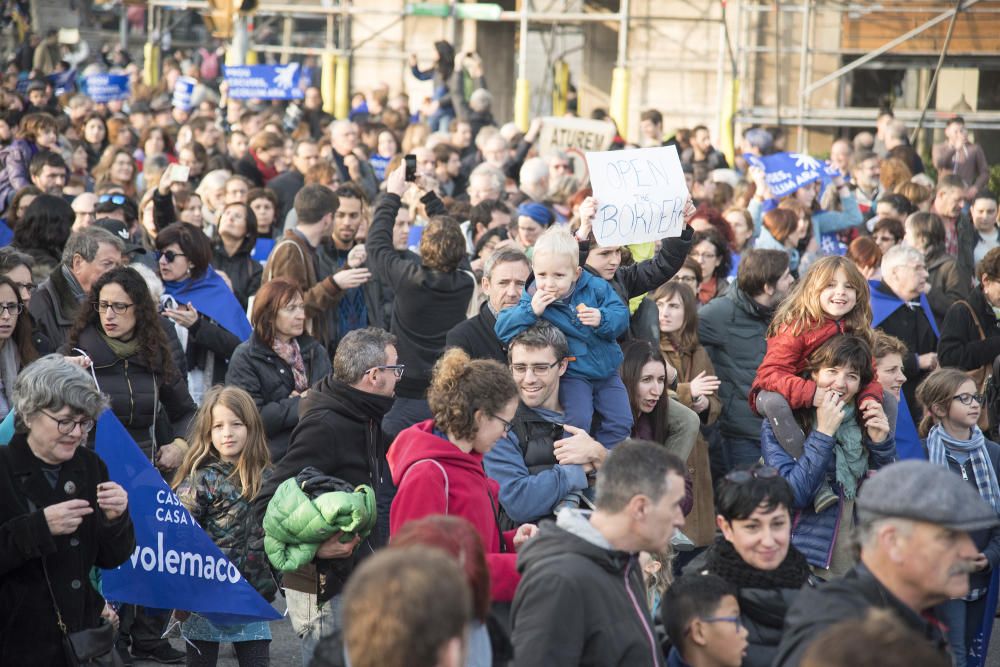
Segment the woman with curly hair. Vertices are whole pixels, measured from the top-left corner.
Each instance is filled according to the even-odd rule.
[[[81,308],[67,341],[65,353],[79,352],[90,358],[95,378],[101,391],[109,397],[112,410],[144,452],[163,470],[172,470],[181,465],[187,446],[182,438],[196,409],[183,376],[175,366],[157,307],[143,278],[133,268],[123,267],[111,270],[94,283],[87,300],[88,307]],[[162,406],[169,420],[160,419]]]
[[[119,186],[128,197],[137,198],[136,178],[137,172],[135,161],[128,149],[117,146],[110,146],[103,154],[98,164],[93,170],[93,174],[97,187],[109,183]]]
[[[508,369],[493,360],[471,360],[464,351],[453,347],[445,353],[435,366],[427,397],[433,418],[405,429],[396,437],[387,457],[397,492],[390,509],[390,535],[394,535],[409,522],[429,515],[444,514],[465,518],[474,525],[485,547],[493,586],[493,601],[511,602],[519,578],[516,572],[516,549],[538,529],[532,524],[524,524],[515,531],[501,532],[499,517],[499,485],[484,474],[483,457],[511,428],[518,402],[518,390]]]

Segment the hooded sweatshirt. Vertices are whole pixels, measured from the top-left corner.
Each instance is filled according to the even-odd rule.
[[[523,578],[512,606],[512,636],[518,667],[598,666],[603,667],[658,667],[665,662],[655,636],[653,623],[646,601],[646,592],[636,555],[615,550],[589,520],[589,513],[578,510],[562,510],[556,522],[546,521],[541,524],[539,534],[526,542],[518,557],[518,569]]]
[[[498,602],[512,601],[519,579],[516,569],[516,557],[512,542],[514,531],[502,533],[499,526],[499,485],[485,474],[482,462],[483,454],[475,452],[465,453],[436,431],[433,420],[426,420],[400,432],[388,452],[388,462],[397,491],[390,510],[390,536],[398,532],[407,522],[436,514],[445,514],[466,519],[475,527],[482,540],[491,577],[492,599]]]

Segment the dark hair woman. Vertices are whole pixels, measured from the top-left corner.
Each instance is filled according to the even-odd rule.
[[[38,355],[33,341],[32,322],[25,303],[22,299],[18,285],[10,277],[0,276],[0,420],[7,416],[13,404],[13,389],[18,373],[26,366],[36,359]]]
[[[160,468],[170,470],[180,465],[187,447],[182,437],[196,409],[184,378],[176,369],[157,307],[143,278],[134,269],[124,267],[111,270],[96,281],[91,289],[86,307],[81,309],[67,339],[67,353],[80,352],[89,357],[100,390],[110,398],[112,410],[141,448]],[[158,419],[161,407],[165,409],[170,423]]]
[[[226,205],[220,214],[216,229],[217,236],[212,246],[213,256],[212,264],[217,271],[224,273],[229,280],[233,291],[242,308],[246,310],[249,298],[256,294],[261,285],[263,270],[261,263],[252,257],[257,239],[257,219],[249,203],[233,202]]]
[[[756,465],[747,470],[733,470],[720,481],[715,492],[717,523],[722,534],[711,547],[697,557],[685,569],[685,573],[715,574],[737,588],[741,620],[748,633],[748,647],[742,663],[743,667],[769,667],[773,664],[782,635],[784,617],[802,586],[814,583],[806,558],[791,544],[793,496],[792,489],[776,468]]]
[[[127,494],[117,483],[110,481],[106,465],[84,442],[107,403],[88,373],[58,355],[49,355],[22,370],[14,386],[14,406],[19,428],[7,447],[0,447],[0,518],[5,546],[0,589],[0,664],[66,665],[56,607],[69,633],[106,626],[101,616],[107,605],[90,581],[92,568],[113,568],[124,562],[135,548],[134,528],[127,508]],[[72,500],[66,500],[71,484],[75,490]],[[108,649],[113,650],[109,631]]]
[[[775,435],[769,420],[764,420],[761,435],[762,456],[766,464],[778,469],[792,487],[794,500],[792,508],[795,512],[792,542],[824,577],[840,576],[854,565],[850,535],[854,525],[854,503],[858,487],[869,471],[890,464],[895,458],[895,440],[882,406],[870,402],[862,414],[856,403],[857,394],[874,378],[872,355],[868,342],[854,335],[838,335],[825,342],[808,357],[803,376],[815,382],[825,393],[820,406],[797,411],[793,414],[805,434],[803,454],[797,459],[787,452]]]
[[[294,283],[281,278],[276,278],[264,284],[255,298],[252,319],[254,332],[250,339],[240,344],[234,351],[225,376],[226,384],[241,387],[249,393],[259,409],[266,429],[272,461],[279,461],[287,450],[292,431],[298,423],[300,399],[307,394],[310,387],[332,371],[329,357],[321,344],[305,333],[305,308],[302,293]]]
[[[108,145],[107,126],[103,117],[98,112],[91,112],[77,126],[78,133],[86,145],[88,153],[88,168],[92,170],[98,163],[105,149]]]
[[[14,230],[13,246],[33,258],[32,276],[36,284],[43,282],[60,263],[63,249],[71,233],[75,215],[70,205],[63,198],[52,195],[42,194],[33,201]]]
[[[729,282],[728,277],[732,260],[729,245],[725,238],[717,231],[713,229],[706,229],[694,233],[689,256],[699,262],[702,268],[702,280],[697,295],[699,303],[703,305],[712,299],[723,295],[728,290]]]
[[[967,297],[970,289],[969,276],[959,267],[957,259],[946,252],[946,233],[943,221],[934,213],[917,212],[910,215],[904,223],[905,231],[904,241],[924,254],[928,277],[927,299],[939,327],[943,322],[945,313],[952,304]]]
[[[174,223],[160,231],[156,239],[159,272],[164,284],[163,314],[174,322],[182,339],[188,361],[189,383],[196,401],[201,395],[225,376],[227,364],[236,347],[250,336],[252,329],[240,304],[230,287],[211,265],[212,252],[210,242],[202,231],[186,223]]]

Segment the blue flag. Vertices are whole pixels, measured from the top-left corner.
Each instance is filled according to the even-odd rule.
[[[76,89],[76,81],[77,73],[75,69],[71,69],[60,73],[55,73],[48,75],[48,79],[53,86],[55,95],[62,95],[68,92],[74,92]]]
[[[124,74],[120,75],[106,74],[96,74],[84,78],[84,92],[97,103],[103,103],[114,100],[127,99],[130,94],[129,76]]]
[[[177,79],[173,92],[172,105],[185,111],[189,111],[193,106],[192,101],[194,90],[198,83],[197,79],[190,77],[183,76]]]
[[[242,341],[247,340],[253,332],[245,312],[232,292],[213,267],[209,266],[205,275],[197,280],[189,279],[181,281],[164,281],[165,293],[173,297],[179,304],[186,305],[189,301],[198,312],[204,313]]]
[[[805,185],[821,179],[828,168],[820,161],[807,154],[782,152],[760,157],[749,154],[743,155],[750,165],[764,169],[765,179],[774,198],[780,199]]]
[[[924,448],[908,406],[905,395],[901,391],[899,401],[895,429],[895,439],[897,456],[897,460],[916,459],[927,459]]]
[[[302,71],[299,63],[293,62],[283,65],[224,66],[224,74],[228,87],[228,94],[231,99],[276,99],[281,100],[300,99],[305,95],[300,83]]]
[[[998,589],[1000,589],[1000,569],[994,569],[990,580],[984,614],[977,631],[967,649],[966,663],[967,667],[985,667],[994,619],[994,613],[997,608],[998,600]]]
[[[112,412],[108,409],[98,420],[96,428],[96,450],[108,468],[110,479],[122,485],[128,494],[130,513],[135,527],[136,549],[129,559],[117,568],[103,571],[103,591],[106,599],[161,609],[175,609],[196,612],[219,625],[231,625],[280,619],[281,615],[245,580],[235,565],[227,559],[192,517]]]

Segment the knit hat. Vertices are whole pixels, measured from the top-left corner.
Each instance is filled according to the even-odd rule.
[[[544,205],[536,202],[525,202],[520,205],[517,210],[518,216],[528,217],[543,227],[549,226],[554,221],[554,216],[551,210]]]

